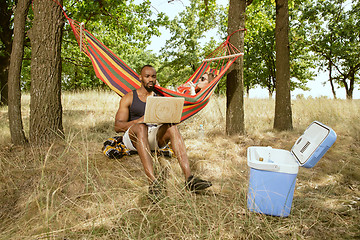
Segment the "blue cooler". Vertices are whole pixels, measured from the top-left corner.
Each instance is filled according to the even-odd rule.
[[[247,162],[250,169],[250,174],[247,201],[247,206],[250,211],[261,213],[269,215],[287,217],[290,213],[297,175],[299,167],[312,168],[333,144],[337,138],[336,134],[332,129],[317,121],[313,121],[308,127],[300,138],[296,142],[290,151],[279,149],[274,149],[271,147],[258,147],[256,146],[247,148]]]

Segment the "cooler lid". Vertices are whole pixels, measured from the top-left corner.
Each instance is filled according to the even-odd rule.
[[[330,133],[330,129],[326,126],[317,121],[313,121],[308,127],[305,131],[303,135],[298,138],[291,150],[291,152],[295,158],[298,162],[300,166],[303,166],[309,160],[312,155],[316,150],[324,141]]]

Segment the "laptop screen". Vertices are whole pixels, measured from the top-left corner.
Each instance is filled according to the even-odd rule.
[[[165,97],[151,96],[147,98],[145,110],[144,121],[146,123],[179,123],[181,119],[183,108],[184,102],[184,98],[176,97]]]

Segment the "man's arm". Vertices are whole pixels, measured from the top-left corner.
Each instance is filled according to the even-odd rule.
[[[119,108],[116,114],[115,119],[115,123],[114,128],[116,132],[124,132],[133,125],[139,122],[143,122],[144,118],[144,117],[134,120],[129,122],[129,109],[132,103],[132,92],[130,92],[123,97],[122,97],[119,104]]]

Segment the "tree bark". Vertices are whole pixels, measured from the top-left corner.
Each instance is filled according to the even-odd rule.
[[[289,31],[289,23],[288,4],[288,0],[276,0],[276,23],[275,30],[276,52],[276,88],[275,107],[275,111],[274,128],[278,130],[290,130],[293,128],[292,123],[291,97],[290,90],[290,60],[289,37],[288,38]]]
[[[12,40],[13,30],[11,27],[12,23],[11,22],[11,17],[13,13],[11,9],[10,1],[0,1],[0,39],[5,49],[0,53],[0,96],[1,94],[0,101],[0,105],[8,105],[8,75],[12,45]]]
[[[227,102],[226,117],[226,134],[228,135],[243,134],[245,130],[244,117],[244,94],[243,71],[243,58],[241,55],[238,60],[234,62],[227,75],[226,86],[226,98]],[[239,29],[245,28],[245,20],[246,0],[230,0],[229,8],[228,23],[228,35]],[[244,31],[239,31],[230,38],[230,42],[242,52],[244,52]]]
[[[11,54],[8,80],[9,90],[9,99],[8,110],[10,130],[12,143],[16,145],[21,145],[27,142],[23,128],[23,124],[21,116],[21,92],[20,83],[22,60],[24,52],[25,24],[29,6],[30,6],[31,0],[19,0],[15,10],[14,19],[14,34],[12,50]]]
[[[349,81],[350,81],[349,85],[350,85],[348,89],[346,91],[346,99],[351,100],[353,99],[353,94],[355,79],[355,72],[351,70],[350,69],[349,77]]]
[[[30,140],[32,144],[42,144],[49,143],[58,138],[64,136],[62,122],[61,87],[61,43],[64,20],[61,9],[54,1],[44,0],[38,0],[33,2],[34,16],[33,26],[30,33],[30,37],[32,49],[31,74],[31,89],[30,94],[31,98],[30,105]]]
[[[334,99],[337,99],[336,93],[333,81],[332,74],[332,63],[329,59],[329,64],[328,68],[329,72],[329,80],[331,87],[332,92]]]
[[[0,92],[1,96],[0,101],[0,106],[4,106],[8,105],[8,84],[7,80],[8,78],[8,74],[10,59],[10,55],[7,55],[0,57]]]

